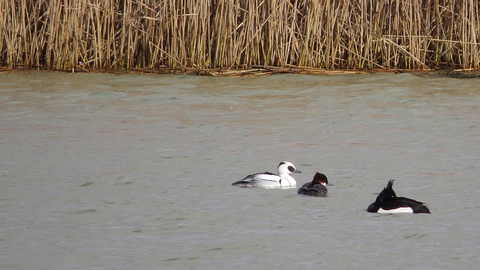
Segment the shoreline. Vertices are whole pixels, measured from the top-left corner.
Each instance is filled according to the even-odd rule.
[[[153,69],[149,68],[123,69],[88,69],[78,66],[70,70],[54,70],[35,68],[12,68],[0,67],[0,73],[23,72],[37,71],[46,72],[73,73],[94,73],[117,74],[170,74],[181,75],[202,76],[225,77],[255,77],[282,74],[317,75],[359,74],[378,74],[382,73],[397,74],[407,73],[419,76],[451,77],[456,78],[480,78],[480,69],[385,69],[348,69],[328,70],[319,68],[301,67],[296,66],[280,67],[255,65],[242,69],[223,69],[219,68],[215,69],[179,68],[157,68]]]

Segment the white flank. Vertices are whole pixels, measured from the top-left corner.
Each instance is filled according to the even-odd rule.
[[[259,181],[265,181],[278,182],[281,178],[281,177],[277,175],[263,174],[255,174],[253,177],[254,180]]]
[[[385,210],[381,208],[376,212],[379,213],[413,213],[413,209],[409,207],[402,207],[398,208],[389,210]]]

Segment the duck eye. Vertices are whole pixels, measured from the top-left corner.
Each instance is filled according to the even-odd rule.
[[[288,170],[291,172],[292,172],[296,169],[292,166],[288,166]]]

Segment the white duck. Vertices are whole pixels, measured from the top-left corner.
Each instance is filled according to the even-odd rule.
[[[296,188],[296,181],[293,177],[288,174],[293,173],[302,173],[295,168],[294,164],[290,162],[284,161],[279,164],[277,168],[278,174],[279,175],[268,172],[252,174],[247,176],[241,180],[235,182],[231,185],[247,188],[245,187],[252,187],[275,188]]]

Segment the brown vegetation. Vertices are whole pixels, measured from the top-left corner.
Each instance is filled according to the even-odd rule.
[[[196,70],[201,73],[215,69],[217,72],[251,68],[256,65],[268,69],[313,71],[347,69],[478,69],[480,65],[480,3],[476,0],[285,0],[173,0],[169,1],[149,0],[0,0],[0,65],[9,68],[35,67],[44,69],[65,70],[97,69],[106,70],[124,69],[177,70]]]

